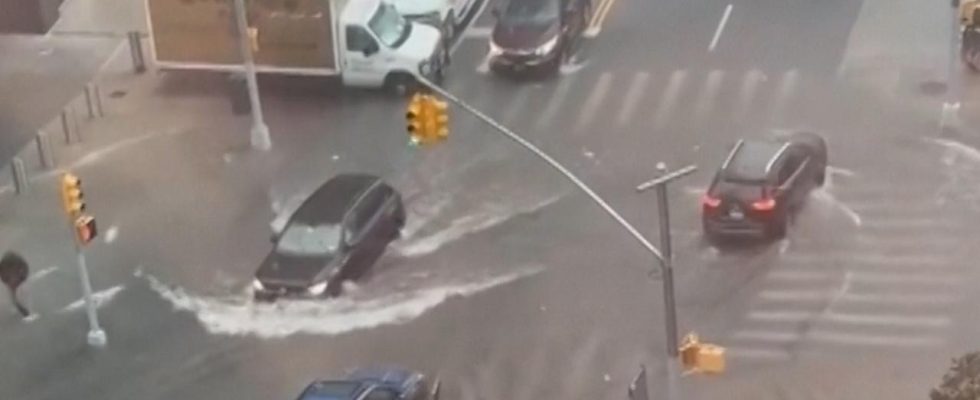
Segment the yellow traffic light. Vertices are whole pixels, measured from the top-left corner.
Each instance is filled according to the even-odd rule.
[[[98,233],[95,218],[88,215],[82,215],[75,220],[74,224],[76,239],[78,243],[83,245],[88,243],[96,237]]]
[[[61,185],[61,194],[64,212],[71,218],[75,218],[85,211],[86,207],[84,200],[84,195],[82,191],[80,178],[70,173],[66,173],[62,176]]]
[[[407,108],[406,115],[407,124],[406,129],[409,134],[411,143],[417,145],[423,142],[427,134],[425,124],[427,111],[426,102],[426,95],[416,94],[412,96]]]
[[[446,102],[440,101],[434,98],[431,98],[430,114],[432,131],[430,138],[432,142],[445,140],[449,134],[448,124],[449,120],[447,113],[448,106]]]

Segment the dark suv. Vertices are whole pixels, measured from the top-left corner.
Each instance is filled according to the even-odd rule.
[[[823,185],[827,161],[827,148],[825,140],[817,134],[806,132],[796,132],[780,140],[740,141],[733,147],[724,163],[718,171],[702,200],[702,219],[704,232],[710,238],[726,235],[747,235],[780,238],[785,236],[790,218],[803,203],[812,189]]]

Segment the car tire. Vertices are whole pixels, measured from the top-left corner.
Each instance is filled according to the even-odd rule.
[[[789,219],[787,216],[783,216],[772,223],[769,228],[769,238],[778,240],[785,238],[788,230]]]
[[[334,298],[338,297],[342,294],[343,290],[343,283],[344,279],[340,278],[336,278],[336,279],[329,281],[327,288],[325,293],[328,298]]]
[[[395,94],[401,96],[407,96],[417,89],[419,85],[415,78],[410,74],[402,72],[390,73],[385,82],[385,86]]]

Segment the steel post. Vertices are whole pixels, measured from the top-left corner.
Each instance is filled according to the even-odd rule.
[[[29,184],[24,161],[18,157],[14,157],[11,162],[11,168],[13,181],[16,194],[23,194],[27,193]]]
[[[87,83],[84,87],[84,96],[89,118],[92,119],[96,116],[94,105],[93,96],[92,85]]]
[[[129,43],[134,72],[140,74],[146,72],[146,66],[142,48],[142,43],[139,31],[129,31],[127,35]]]
[[[98,117],[104,117],[104,111],[102,99],[101,90],[99,85],[93,83],[92,86],[93,97],[96,110]]]
[[[81,247],[76,247],[78,265],[83,292],[89,326],[89,331],[87,335],[87,340],[89,345],[99,347],[104,347],[107,343],[107,337],[105,332],[100,326],[98,319],[95,301],[93,297],[92,288],[87,268],[85,257]]]
[[[63,131],[66,144],[72,144],[76,142],[76,129],[73,112],[70,107],[65,107],[62,111],[60,115],[61,123]]]
[[[40,160],[43,168],[46,169],[50,169],[54,167],[55,163],[54,155],[52,151],[49,137],[42,131],[38,131],[35,140]]]
[[[259,150],[270,150],[272,145],[269,130],[265,123],[260,97],[251,45],[248,38],[248,28],[244,0],[234,0],[234,4],[236,17],[237,33],[246,76],[253,119],[253,125],[251,129],[250,142],[253,148]]]
[[[958,113],[960,108],[960,87],[958,78],[960,59],[959,54],[961,43],[961,31],[959,17],[959,0],[953,0],[951,4],[952,17],[950,19],[951,26],[950,31],[949,54],[947,75],[947,95],[942,107],[940,122],[940,129],[955,129],[959,123]]]

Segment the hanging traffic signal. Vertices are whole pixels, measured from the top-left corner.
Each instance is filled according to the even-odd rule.
[[[84,195],[82,191],[80,178],[70,173],[66,173],[62,176],[61,185],[61,194],[64,212],[72,219],[75,219],[85,211],[86,207],[84,200]]]
[[[83,245],[88,243],[96,237],[98,233],[95,218],[89,215],[82,215],[75,220],[74,224],[76,239],[78,243]]]
[[[407,108],[406,115],[407,124],[406,129],[409,135],[411,144],[417,145],[423,142],[426,135],[426,130],[424,124],[426,120],[426,95],[416,93],[411,99]]]
[[[429,116],[431,120],[432,133],[431,131],[430,141],[434,142],[446,140],[449,134],[448,124],[449,120],[447,113],[448,106],[446,102],[431,97],[431,103],[430,108],[431,112]]]

